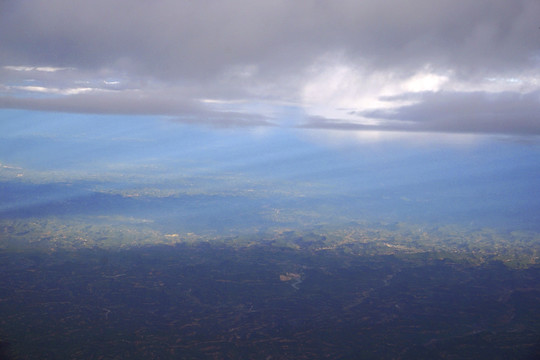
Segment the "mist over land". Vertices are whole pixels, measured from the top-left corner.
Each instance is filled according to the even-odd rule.
[[[538,185],[538,146],[487,139],[473,144],[447,144],[436,148],[404,142],[390,142],[359,144],[340,144],[337,138],[335,144],[322,144],[301,131],[276,129],[258,132],[253,130],[203,128],[148,118],[101,118],[96,116],[46,115],[28,114],[23,121],[15,121],[16,116],[26,116],[14,111],[12,121],[5,121],[2,145],[2,185],[4,196],[0,210],[4,217],[45,217],[49,216],[100,215],[133,217],[162,224],[182,226],[188,231],[200,229],[229,229],[280,227],[303,228],[308,226],[344,224],[351,221],[407,222],[418,224],[453,224],[476,228],[495,227],[503,229],[538,230],[540,206],[536,200]]]

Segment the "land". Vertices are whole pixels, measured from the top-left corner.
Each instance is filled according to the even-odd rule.
[[[32,218],[0,221],[0,337],[6,358],[13,359],[229,359],[250,358],[273,359],[434,359],[534,359],[540,355],[540,275],[538,234],[530,232],[503,232],[490,229],[466,229],[450,226],[423,226],[400,223],[355,223],[298,230],[275,227],[256,233],[173,233],[162,231],[150,221],[133,218]]]

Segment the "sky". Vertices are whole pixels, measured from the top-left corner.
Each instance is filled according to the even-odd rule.
[[[0,1],[0,182],[64,183],[91,181],[90,190],[108,192],[119,189],[154,187],[164,194],[235,194],[252,198],[317,198],[329,202],[349,197],[351,211],[411,214],[411,203],[418,214],[459,214],[465,220],[484,212],[484,218],[511,219],[527,228],[538,227],[540,187],[540,2],[536,0],[440,0],[291,1],[63,0]],[[0,211],[10,211],[18,205],[5,186]]]

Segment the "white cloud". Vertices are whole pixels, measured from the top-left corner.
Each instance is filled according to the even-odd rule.
[[[25,72],[30,72],[34,71],[43,72],[48,72],[53,73],[58,71],[69,70],[72,68],[61,67],[39,66],[4,66],[3,68],[7,70]]]
[[[449,81],[449,77],[446,75],[437,74],[429,71],[421,71],[409,78],[404,81],[401,87],[405,92],[413,92],[438,91],[442,89],[444,84]]]
[[[102,89],[91,88],[87,87],[69,88],[59,89],[61,88],[52,88],[40,86],[12,86],[11,88],[21,91],[43,93],[48,94],[71,95],[81,94],[93,91],[105,91]]]
[[[413,103],[412,99],[403,99],[399,101],[388,101],[387,98],[411,92],[440,91],[450,79],[447,71],[439,74],[428,66],[423,66],[417,71],[410,74],[405,74],[394,71],[371,69],[362,63],[356,64],[346,60],[341,56],[337,56],[329,62],[327,57],[321,64],[313,66],[310,72],[312,76],[306,81],[301,91],[302,104],[305,108],[308,115],[352,121],[360,124],[375,125],[381,121],[364,117],[358,114],[366,111],[378,109],[389,109]]]

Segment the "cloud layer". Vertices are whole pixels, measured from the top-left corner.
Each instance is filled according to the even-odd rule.
[[[540,3],[535,0],[445,0],[441,1],[407,0],[399,3],[379,0],[322,2],[317,0],[293,1],[188,1],[98,0],[90,2],[78,0],[0,2],[0,107],[56,111],[165,115],[219,125],[248,125],[291,124],[288,119],[273,118],[244,104],[266,103],[268,107],[295,106],[302,109],[307,116],[296,125],[323,128],[521,134],[539,134],[540,84]],[[213,101],[231,104],[225,110]]]

